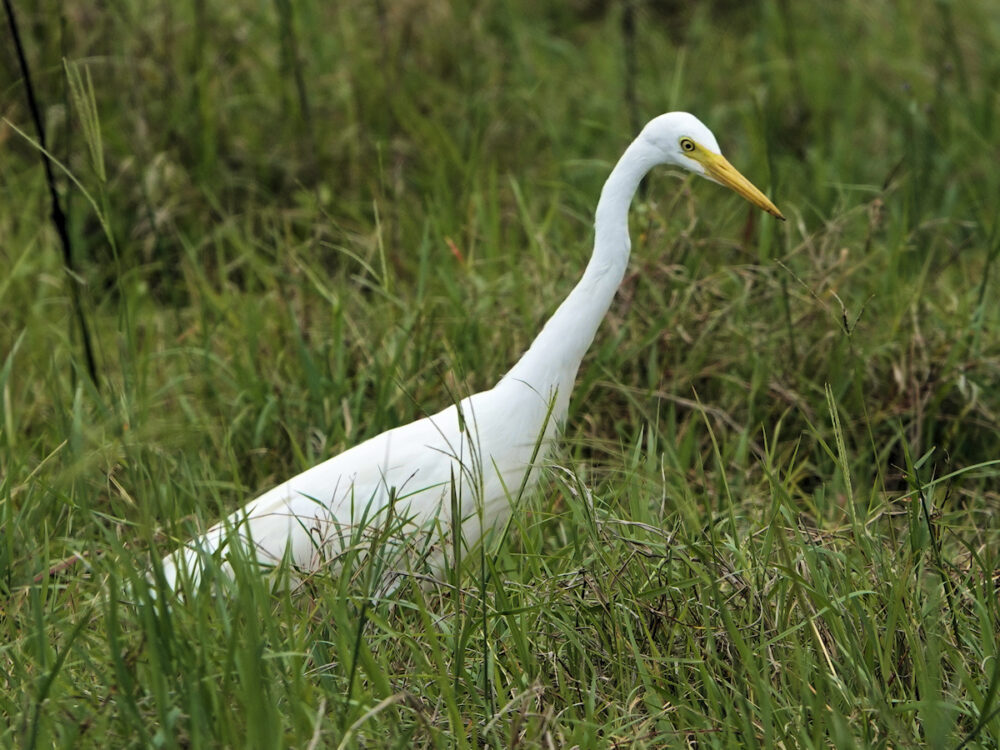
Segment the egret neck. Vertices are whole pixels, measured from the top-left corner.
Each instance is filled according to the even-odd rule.
[[[630,255],[630,240],[628,230],[628,214],[630,205],[641,180],[658,162],[657,154],[644,141],[636,140],[623,154],[604,185],[595,214],[595,237],[593,253],[581,279],[545,325],[528,350],[501,381],[522,381],[546,399],[556,395],[555,422],[562,422],[565,417],[569,396],[580,364],[623,279]]]

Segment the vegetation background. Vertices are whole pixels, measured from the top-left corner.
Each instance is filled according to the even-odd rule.
[[[1000,554],[1000,313],[996,261],[1000,240],[1000,7],[993,0],[838,2],[375,1],[40,0],[13,4],[66,220],[73,270],[68,272],[10,25],[0,43],[0,712],[0,745],[27,747],[865,747],[996,748],[1000,740],[998,565]],[[634,206],[631,271],[580,373],[562,448],[506,540],[429,590],[405,584],[392,604],[370,600],[366,575],[319,574],[298,594],[276,591],[244,569],[227,593],[174,604],[131,590],[158,556],[257,492],[353,444],[496,382],[575,282],[589,254],[593,206],[610,167],[645,119],[672,108],[693,111],[714,130],[731,162],[770,194],[790,219],[781,225],[721,189],[661,169]],[[91,378],[80,321],[93,345]]]

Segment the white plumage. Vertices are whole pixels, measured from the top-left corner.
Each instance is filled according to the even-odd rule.
[[[470,546],[507,519],[521,491],[536,482],[539,468],[566,416],[570,394],[581,361],[623,278],[629,256],[628,209],[641,178],[656,164],[677,165],[729,187],[778,218],[783,218],[777,208],[721,156],[714,135],[691,114],[676,112],[654,118],[626,150],[604,185],[596,211],[594,252],[582,278],[548,322],[526,353],[493,389],[470,396],[436,414],[380,434],[296,476],[260,496],[162,560],[163,573],[170,589],[200,580],[206,555],[219,555],[225,571],[234,545],[266,567],[286,559],[297,573],[312,573],[336,562],[343,550],[362,544],[375,532],[392,525],[390,565],[438,570],[446,563],[446,538],[458,522],[451,518],[453,506],[460,509],[463,542]]]

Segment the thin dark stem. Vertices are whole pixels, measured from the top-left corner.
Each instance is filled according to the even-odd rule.
[[[297,94],[299,111],[301,120],[310,132],[312,127],[311,108],[309,102],[301,58],[299,54],[298,39],[295,30],[294,7],[290,0],[274,0],[278,11],[281,34],[282,64],[285,74],[292,76]]]
[[[928,529],[936,568],[941,581],[951,618],[952,629],[956,647],[961,647],[961,635],[952,593],[952,582],[947,573],[944,566],[938,530],[931,516],[927,499],[919,479],[918,470],[914,469],[913,474],[924,519]]]
[[[639,132],[642,122],[639,110],[638,98],[636,89],[637,71],[636,36],[636,7],[638,0],[626,0],[622,12],[621,25],[623,44],[624,66],[624,94],[629,120],[630,131],[635,135]],[[644,199],[646,195],[646,179],[639,184],[638,193],[640,199]]]
[[[629,125],[633,134],[637,134],[641,124],[641,120],[638,109],[638,103],[636,89],[637,70],[636,49],[636,0],[627,0],[623,9],[621,21],[625,70],[624,81],[624,92],[629,119]]]
[[[637,36],[636,25],[637,6],[640,0],[626,0],[622,12],[621,25],[623,44],[624,66],[624,94],[629,120],[630,131],[635,135],[641,130],[642,120],[639,106],[636,82],[638,77],[637,66]],[[644,200],[647,193],[647,181],[645,177],[640,183],[637,192],[640,200]]]
[[[312,162],[318,161],[319,152],[315,137],[302,57],[299,52],[299,43],[295,25],[295,7],[292,0],[274,0],[278,15],[281,43],[282,73],[293,80],[297,101],[299,114],[298,123],[304,136],[304,141]]]
[[[793,369],[798,370],[799,362],[793,324],[786,278],[782,275],[781,284],[782,298],[786,325],[788,334],[790,361]]]
[[[96,365],[89,330],[82,306],[79,277],[75,269],[67,219],[60,202],[54,176],[44,127],[31,79],[29,68],[25,55],[12,5],[10,0],[4,0],[4,5],[25,87],[29,110],[37,131],[43,165],[45,171],[51,202],[51,220],[62,245],[64,265],[67,273],[75,315],[80,329],[88,373],[95,387],[99,387]]]

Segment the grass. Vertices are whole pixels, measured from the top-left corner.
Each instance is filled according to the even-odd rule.
[[[995,748],[1000,741],[998,566],[1000,554],[1000,363],[996,218],[1000,17],[991,2],[697,4],[635,3],[635,79],[627,85],[621,4],[449,3],[88,3],[45,0],[16,9],[52,152],[74,178],[56,169],[78,273],[69,279],[49,216],[48,190],[11,45],[3,44],[0,139],[0,589],[0,745],[28,747],[864,747]],[[178,540],[282,479],[363,439],[490,385],[509,367],[572,285],[588,257],[593,205],[610,166],[632,135],[629,123],[677,107],[695,112],[715,131],[732,163],[773,196],[790,221],[780,226],[716,187],[657,172],[634,208],[631,271],[579,375],[563,444],[494,557],[475,551],[436,588],[404,583],[390,602],[374,600],[366,565],[317,576],[294,595],[241,568],[228,594],[173,605],[124,593]],[[90,381],[73,308],[74,283],[94,342],[99,383]]]

